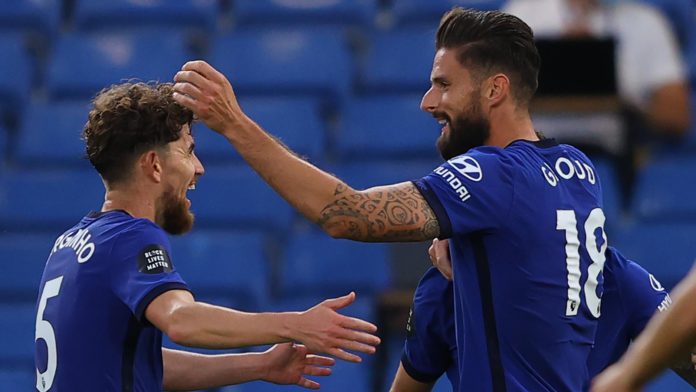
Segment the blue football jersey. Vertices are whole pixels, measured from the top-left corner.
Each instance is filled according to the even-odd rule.
[[[477,391],[580,391],[590,383],[586,364],[594,338],[600,308],[606,245],[600,185],[591,161],[575,148],[547,139],[538,142],[516,141],[505,148],[479,147],[450,160],[425,177],[415,182],[437,216],[441,230],[441,238],[449,238],[454,277],[455,324],[460,384]]]
[[[169,241],[163,230],[149,220],[134,218],[122,211],[111,211],[104,213],[91,213],[57,239],[46,264],[41,282],[37,307],[35,364],[37,371],[37,390],[50,392],[69,391],[158,391],[162,389],[163,366],[161,348],[162,333],[149,323],[144,316],[145,309],[152,300],[167,290],[188,288],[171,263]]]
[[[672,303],[669,295],[656,278],[636,263],[625,258],[616,249],[608,247],[604,272],[604,293],[602,299],[602,314],[598,323],[594,346],[589,357],[588,366],[591,379],[608,366],[617,361],[626,350],[632,340],[638,336],[656,310],[663,311]],[[402,360],[405,369],[410,376],[421,382],[432,382],[446,372],[453,386],[453,390],[458,390],[458,381],[456,349],[456,336],[454,330],[454,318],[452,297],[448,301],[446,295],[452,295],[452,283],[447,280],[435,269],[430,269],[425,275],[416,289]]]
[[[443,373],[447,373],[454,390],[458,390],[457,352],[453,311],[454,307],[453,289],[451,283],[443,277],[437,269],[431,267],[425,274],[416,288],[407,325],[407,334],[401,362],[406,372],[415,380],[425,383],[435,382]]]
[[[623,257],[619,252],[610,247],[607,252],[607,261],[604,272],[604,295],[602,299],[602,315],[598,324],[594,347],[591,352],[588,363],[589,373],[592,378],[620,358],[627,349],[631,341],[639,335],[656,311],[665,311],[671,303],[671,299],[668,293],[655,277],[636,263]]]

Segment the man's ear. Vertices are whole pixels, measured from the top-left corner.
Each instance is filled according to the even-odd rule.
[[[142,154],[139,160],[139,166],[145,177],[149,178],[155,182],[159,184],[162,180],[162,163],[159,154],[154,150],[149,150]]]
[[[501,104],[510,95],[510,80],[505,74],[499,73],[490,77],[486,82],[483,97],[488,104],[489,107],[495,107]]]

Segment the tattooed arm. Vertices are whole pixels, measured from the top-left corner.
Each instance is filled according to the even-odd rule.
[[[222,74],[203,61],[193,61],[185,64],[175,78],[176,82],[174,98],[181,104],[189,108],[210,128],[223,135],[258,174],[285,199],[307,218],[318,224],[331,236],[362,241],[421,241],[436,238],[441,230],[432,210],[413,184],[404,183],[358,191],[299,158],[265,132],[242,112],[230,84]]]

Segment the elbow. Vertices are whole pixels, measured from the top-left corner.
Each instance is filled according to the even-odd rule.
[[[171,313],[169,322],[163,332],[175,343],[184,346],[190,346],[194,345],[194,339],[197,334],[193,327],[192,323],[189,322],[191,319],[185,306],[176,310]]]
[[[332,222],[328,224],[321,225],[321,227],[326,234],[335,239],[352,239],[354,240],[359,239],[354,237],[354,235],[349,228],[349,225],[344,222]]]

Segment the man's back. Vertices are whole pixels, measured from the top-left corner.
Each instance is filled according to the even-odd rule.
[[[146,220],[133,218],[120,210],[106,213],[92,213],[57,239],[46,265],[41,282],[37,318],[36,365],[39,374],[37,386],[40,391],[143,391],[160,390],[162,386],[161,332],[148,323],[144,316],[145,309],[152,299],[166,290],[187,288],[185,284],[173,269],[169,255],[169,242],[160,228]]]
[[[586,363],[593,342],[599,310],[606,239],[603,232],[604,215],[601,209],[601,189],[591,163],[582,153],[570,146],[558,145],[550,139],[539,142],[515,141],[504,149],[487,147],[472,149],[466,154],[453,159],[417,183],[438,216],[444,238],[450,238],[455,288],[455,316],[459,354],[460,385],[479,391],[576,391],[585,388],[588,382]]]

